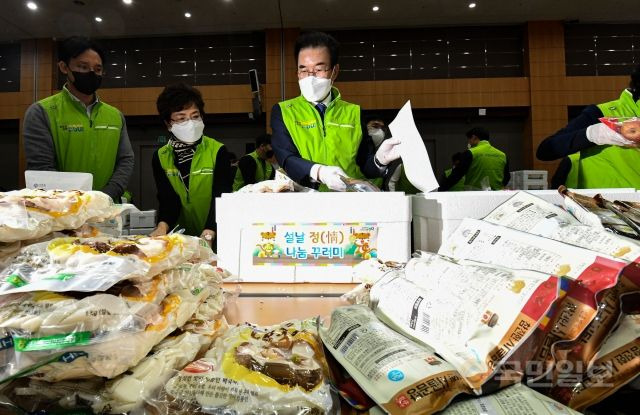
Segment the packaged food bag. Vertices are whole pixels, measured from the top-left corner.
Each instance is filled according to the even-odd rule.
[[[371,306],[380,319],[396,330],[432,348],[458,371],[472,388],[479,392],[481,387],[526,339],[534,331],[557,297],[558,289],[558,277],[526,270],[511,270],[494,266],[485,266],[464,261],[458,264],[434,254],[424,253],[422,257],[410,260],[402,271],[385,275],[381,280],[374,284],[371,290]]]
[[[442,246],[438,253],[458,259],[467,259],[517,269],[529,269],[562,277],[560,282],[562,299],[553,309],[548,321],[543,321],[542,327],[547,333],[535,362],[540,362],[539,377],[546,375],[551,369],[555,358],[552,349],[557,342],[575,340],[579,337],[594,319],[598,312],[596,295],[603,291],[616,285],[620,275],[629,263],[582,248],[485,222],[466,218],[456,231]]]
[[[306,414],[329,414],[335,411],[328,380],[328,370],[321,342],[318,336],[317,321],[313,320],[294,320],[267,327],[259,327],[246,323],[229,329],[223,336],[217,339],[214,346],[203,358],[191,363],[167,382],[159,398],[151,403],[159,414],[210,414],[233,413]]]
[[[563,197],[565,208],[581,222],[586,225],[608,229],[617,234],[631,238],[636,240],[640,239],[640,215],[634,213],[637,209],[630,210],[628,202],[622,202],[614,203],[604,199],[600,194],[593,197],[585,196],[575,192],[568,190],[565,186],[561,186],[558,190]]]
[[[52,382],[68,379],[77,379],[98,376],[112,378],[135,366],[158,343],[177,328],[185,324],[210,292],[207,286],[201,290],[184,289],[169,295],[161,302],[158,314],[142,331],[138,326],[128,330],[131,325],[129,321],[121,322],[110,330],[94,332],[73,332],[64,334],[38,337],[23,334],[13,335],[15,359],[5,370],[4,376],[0,381],[6,381],[16,377],[29,376]]]
[[[640,142],[640,118],[636,117],[602,117],[598,120],[603,123],[616,132],[628,140],[636,142]]]
[[[19,191],[0,192],[0,242],[12,242],[38,238],[55,231],[78,228],[89,221],[98,222],[121,214],[121,208],[113,204],[111,198],[104,193],[97,191],[65,191],[29,189],[17,190]]]
[[[561,356],[561,360],[574,362],[576,370],[585,371],[605,339],[618,322],[621,311],[621,299],[632,293],[640,291],[640,246],[636,241],[617,235],[602,228],[584,225],[566,211],[529,193],[519,192],[488,215],[484,220],[493,223],[588,249],[630,262],[623,270],[616,285],[597,294],[597,315],[574,342],[566,342],[556,346],[556,352]]]
[[[552,415],[578,415],[579,413],[573,410],[521,383],[519,383],[501,390],[493,394],[461,400],[452,404],[440,413],[443,415],[515,415],[539,415],[543,414]]]
[[[58,238],[51,241],[27,246],[0,271],[0,294],[40,291],[62,292],[67,291],[79,291],[83,292],[104,291],[121,281],[128,280],[145,281],[162,272],[190,260],[195,261],[210,261],[213,257],[213,253],[203,240],[194,237],[177,234],[156,237],[136,236],[116,238]]]
[[[451,365],[436,355],[433,349],[409,339],[383,324],[368,307],[361,305],[353,305],[335,309],[332,314],[330,325],[321,327],[321,336],[326,348],[371,398],[387,412],[393,415],[402,414],[431,414],[444,409],[456,395],[463,393],[473,393],[461,374]]]
[[[596,355],[595,362],[586,374],[576,374],[568,368],[564,374],[558,379],[558,383],[550,392],[551,397],[581,412],[611,395],[638,376],[640,372],[640,315],[627,315],[622,320],[619,326],[606,341]]]

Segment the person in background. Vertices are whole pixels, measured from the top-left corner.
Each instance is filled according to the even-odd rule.
[[[183,83],[166,86],[157,99],[157,110],[171,136],[168,143],[156,151],[153,156],[152,165],[159,203],[158,224],[151,236],[164,235],[175,227],[184,228],[187,234],[201,237],[211,244],[216,234],[215,199],[223,193],[230,193],[232,181],[230,156],[225,146],[217,140],[203,135],[204,127],[204,103],[200,92],[195,88]]]
[[[260,136],[256,140],[256,149],[252,152],[245,155],[238,161],[238,168],[235,174],[235,178],[233,186],[233,191],[237,191],[245,185],[257,183],[266,180],[272,180],[275,176],[275,170],[272,165],[274,161],[274,152],[271,146],[271,135],[265,134]]]
[[[569,156],[573,157],[566,183],[567,188],[640,188],[640,153],[637,148],[639,144],[628,140],[598,120],[602,117],[640,117],[640,64],[634,70],[631,76],[629,87],[623,90],[618,99],[596,105],[589,105],[580,114],[561,129],[541,142],[537,150],[537,158],[544,161],[551,161]]]
[[[506,186],[510,179],[509,164],[506,156],[503,152],[492,146],[489,141],[489,134],[487,130],[481,127],[475,127],[466,132],[468,144],[468,150],[462,153],[460,161],[458,165],[452,169],[451,175],[447,177],[441,185],[438,191],[448,191],[464,177],[464,189],[482,190],[489,187],[493,190],[501,190]]]
[[[462,158],[462,152],[457,152],[452,155],[452,168],[445,170],[444,175],[441,182],[445,182],[448,177],[452,175],[453,169],[458,167]],[[463,176],[460,180],[448,189],[448,191],[464,191],[464,183],[465,177]]]
[[[282,102],[273,106],[271,115],[272,143],[278,163],[294,181],[306,186],[329,190],[343,191],[347,188],[340,177],[367,178],[383,177],[389,163],[399,158],[398,139],[385,140],[376,151],[363,123],[359,106],[342,100],[340,93],[333,85],[339,72],[337,40],[325,33],[312,32],[302,34],[296,41],[294,53],[301,96]]]
[[[106,64],[103,51],[94,41],[84,37],[70,37],[60,43],[58,69],[67,79],[61,92],[32,104],[25,113],[23,133],[27,170],[36,170],[70,172],[84,172],[93,174],[93,189],[102,191],[118,202],[125,191],[134,168],[134,155],[127,131],[125,119],[122,113],[116,108],[101,101],[95,91],[100,87]]]
[[[391,137],[390,129],[386,126],[384,121],[378,117],[374,117],[368,121],[366,125],[367,129],[367,133],[371,139],[375,151],[377,151],[383,141]],[[385,181],[383,177],[377,178],[369,179],[370,182],[382,190],[388,190],[383,188]],[[390,171],[391,163],[385,174],[386,177]],[[396,160],[395,162],[400,160]]]

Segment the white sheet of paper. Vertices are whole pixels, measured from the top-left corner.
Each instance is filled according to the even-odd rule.
[[[423,192],[430,192],[440,187],[433,171],[427,151],[421,136],[415,124],[412,113],[410,101],[408,101],[400,110],[395,118],[389,125],[393,137],[401,139],[400,147],[400,151],[405,173],[410,182],[417,188]]]

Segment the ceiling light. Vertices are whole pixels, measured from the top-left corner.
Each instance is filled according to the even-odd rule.
[[[468,7],[470,8],[474,8],[476,7],[476,3],[469,3]]]
[[[184,15],[186,18],[191,18],[191,16],[192,16],[190,12],[185,12]]]
[[[122,0],[124,4],[129,5],[133,4],[132,3],[132,0]]]
[[[96,16],[95,19],[95,21],[99,23],[102,22],[102,18],[98,16]]]
[[[376,5],[377,6],[373,6],[372,9],[372,11],[376,12],[379,11],[380,7]]]
[[[31,1],[26,3],[27,8],[33,11],[37,10],[38,7],[36,3]]]

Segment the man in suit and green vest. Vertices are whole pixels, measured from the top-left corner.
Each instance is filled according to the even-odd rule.
[[[337,40],[325,33],[311,32],[303,34],[297,39],[294,52],[296,58],[298,79],[301,95],[296,98],[281,102],[273,107],[271,117],[272,139],[273,147],[278,162],[292,179],[301,184],[326,190],[344,191],[346,186],[340,177],[365,178],[383,177],[389,163],[399,158],[399,138],[386,139],[376,151],[363,123],[359,106],[342,100],[340,92],[332,85],[339,73]]]
[[[240,158],[233,185],[233,191],[237,191],[246,185],[273,179],[275,176],[275,170],[271,162],[275,162],[274,157],[274,152],[271,146],[271,136],[267,134],[259,136],[256,140],[256,150],[247,154]]]
[[[640,151],[637,143],[627,139],[599,121],[600,117],[640,117],[640,66],[637,66],[631,75],[629,87],[623,90],[618,99],[596,105],[589,105],[564,128],[542,141],[537,150],[538,160],[549,161],[569,157],[571,166],[565,182],[566,186],[572,188],[640,188]]]
[[[71,37],[60,43],[58,68],[68,78],[62,91],[31,105],[25,115],[23,130],[27,169],[34,170],[73,172],[85,172],[93,174],[93,189],[102,191],[118,202],[125,190],[134,168],[134,155],[128,135],[124,117],[118,109],[101,101],[96,93],[101,83],[105,65],[104,53],[96,43],[84,37]]]
[[[510,180],[509,164],[505,153],[492,146],[489,141],[489,134],[487,130],[481,127],[474,127],[466,133],[468,144],[468,150],[461,155],[460,163],[454,168],[451,173],[440,186],[439,191],[445,191],[449,190],[458,183],[464,176],[464,190],[486,190],[489,186],[491,190],[502,190]]]

